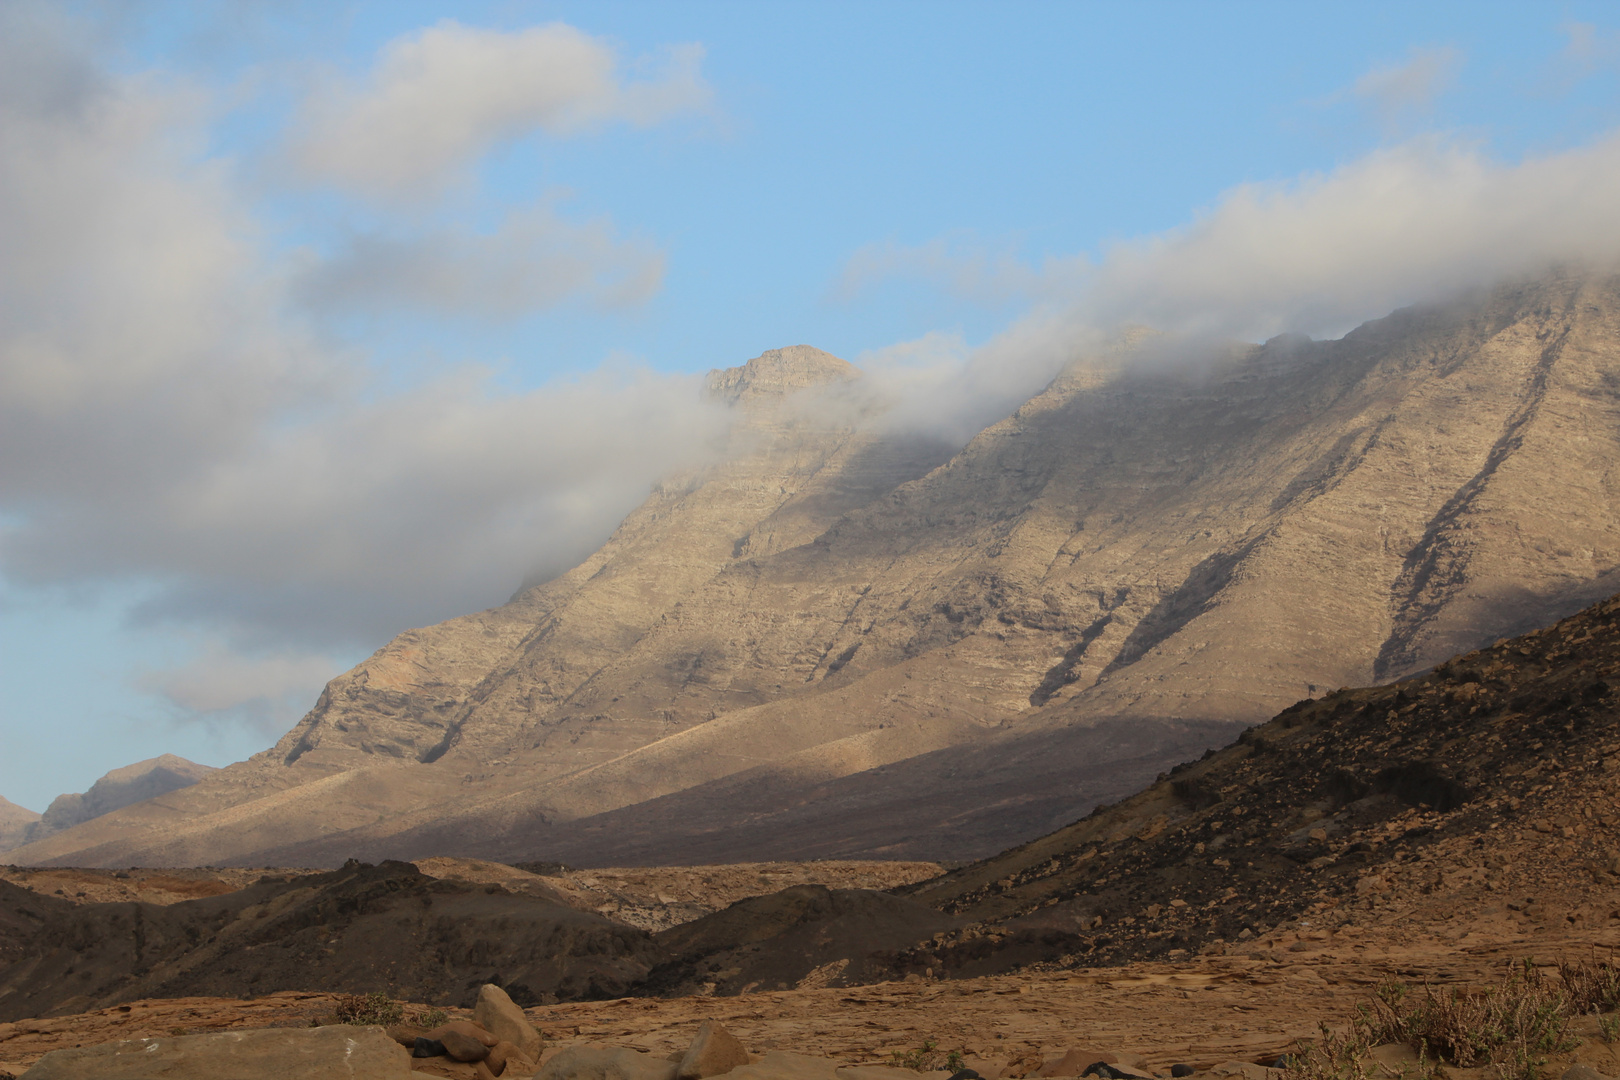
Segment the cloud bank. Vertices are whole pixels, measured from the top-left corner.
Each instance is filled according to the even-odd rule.
[[[616,122],[644,126],[708,106],[712,92],[701,76],[702,46],[687,45],[671,48],[652,78],[632,81],[622,77],[620,60],[608,43],[561,23],[508,32],[477,29],[450,20],[390,43],[364,79],[332,78],[309,92],[289,141],[291,159],[307,178],[365,194],[412,198],[435,194],[467,175],[470,166],[495,146],[540,131],[570,136]]]
[[[642,244],[618,240],[604,223],[565,227],[547,212],[517,212],[499,234],[469,241],[446,233],[389,244],[357,241],[325,265],[278,254],[261,232],[230,163],[203,154],[207,96],[179,82],[108,75],[71,24],[42,8],[0,7],[0,570],[12,587],[43,588],[121,581],[151,585],[137,620],[206,632],[236,657],[206,651],[207,666],[147,678],[145,688],[196,714],[218,714],[235,703],[255,711],[301,688],[306,707],[319,687],[317,657],[377,645],[399,630],[502,601],[529,574],[561,571],[599,543],[663,470],[704,460],[727,419],[700,399],[699,380],[620,365],[526,394],[499,390],[478,366],[449,366],[399,388],[363,352],[324,337],[304,315],[303,291],[319,286],[335,302],[363,308],[412,303],[447,312],[505,316],[569,298],[630,305],[657,287],[662,257]],[[586,50],[589,40],[551,28],[535,40]],[[654,106],[620,104],[613,108],[651,116]]]
[[[508,214],[494,232],[476,235],[449,227],[403,235],[367,233],[348,236],[335,252],[314,262],[295,284],[296,295],[311,308],[324,312],[379,314],[402,310],[443,316],[508,319],[578,300],[609,309],[639,305],[660,291],[665,267],[663,253],[647,241],[621,240],[606,219],[577,225],[559,218],[548,205]]]
[[[1235,187],[1184,227],[1118,244],[1091,259],[1049,260],[1040,265],[962,255],[945,242],[908,249],[866,249],[851,259],[835,287],[857,292],[890,275],[909,275],[954,287],[965,278],[974,296],[988,299],[1020,292],[1035,299],[1028,313],[977,350],[937,335],[861,358],[879,370],[875,382],[897,404],[888,422],[933,429],[961,439],[1014,409],[1078,355],[1105,348],[1130,326],[1147,326],[1182,339],[1262,341],[1283,331],[1333,337],[1402,306],[1445,300],[1465,291],[1566,267],[1613,268],[1620,259],[1620,132],[1591,145],[1514,162],[1496,160],[1476,146],[1431,136],[1376,151],[1329,173]]]

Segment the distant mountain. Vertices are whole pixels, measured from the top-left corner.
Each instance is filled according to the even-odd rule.
[[[133,804],[193,785],[218,769],[170,754],[163,755],[113,770],[98,779],[86,793],[61,794],[26,828],[23,840],[30,843]]]
[[[96,864],[311,864],[444,853],[591,864],[824,856],[973,858],[1054,829],[1300,698],[1416,673],[1451,655],[1556,619],[1620,588],[1620,278],[1550,277],[1439,306],[1403,310],[1330,342],[1287,337],[1170,365],[1146,342],[1075,361],[1040,394],[958,450],[884,429],[852,366],[807,346],[768,353],[709,380],[738,420],[724,464],[663,483],[598,552],[560,578],[524,589],[506,606],[404,634],[328,686],[315,707],[275,748],[186,789],[105,815],[16,851],[18,861]]]
[[[29,827],[40,819],[40,815],[0,797],[0,854],[22,843]]]

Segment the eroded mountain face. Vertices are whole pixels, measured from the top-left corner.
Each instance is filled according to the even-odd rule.
[[[1075,363],[1040,394],[953,454],[926,437],[884,434],[851,406],[852,367],[808,347],[776,351],[710,379],[740,416],[726,464],[665,484],[583,565],[492,610],[405,634],[329,686],[311,713],[273,749],[182,791],[110,814],[15,853],[25,861],[295,864],[453,852],[500,858],[544,858],[561,846],[573,862],[859,855],[957,857],[985,854],[1058,825],[1312,692],[1400,677],[1479,644],[1559,617],[1619,588],[1620,281],[1552,278],[1442,308],[1404,310],[1329,343],[1289,338],[1174,367],[1140,352]]]

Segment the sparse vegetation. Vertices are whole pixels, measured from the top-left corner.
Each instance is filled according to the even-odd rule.
[[[445,1010],[438,1008],[430,1008],[408,1015],[408,1021],[416,1026],[429,1029],[438,1027],[448,1021],[449,1015]]]
[[[1441,1063],[1464,1068],[1493,1067],[1504,1080],[1534,1080],[1553,1055],[1574,1049],[1578,1042],[1570,1035],[1570,1024],[1577,1016],[1611,1011],[1620,1005],[1620,966],[1594,958],[1589,961],[1559,963],[1555,980],[1527,959],[1507,966],[1499,982],[1481,989],[1423,987],[1417,991],[1391,978],[1382,982],[1346,1032],[1336,1033],[1324,1023],[1320,1040],[1301,1042],[1287,1064],[1286,1080],[1372,1080],[1376,1073],[1370,1049],[1397,1042],[1416,1048],[1420,1057],[1407,1080],[1430,1080]],[[1607,1042],[1620,1038],[1620,1015],[1601,1017],[1598,1028]]]
[[[381,992],[374,992],[365,994],[353,994],[341,996],[333,1012],[334,1023],[364,1026],[389,1026],[401,1023],[405,1017],[404,1006]]]
[[[942,1052],[938,1050],[937,1040],[925,1039],[920,1047],[911,1050],[891,1052],[891,1063],[893,1067],[920,1072],[926,1072],[944,1069],[954,1072],[963,1068],[963,1054],[961,1050]]]

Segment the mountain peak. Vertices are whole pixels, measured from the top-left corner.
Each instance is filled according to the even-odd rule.
[[[808,345],[801,344],[767,351],[741,366],[710,371],[704,387],[710,396],[729,403],[768,396],[779,397],[807,388],[854,380],[860,377],[859,369],[838,357]]]

